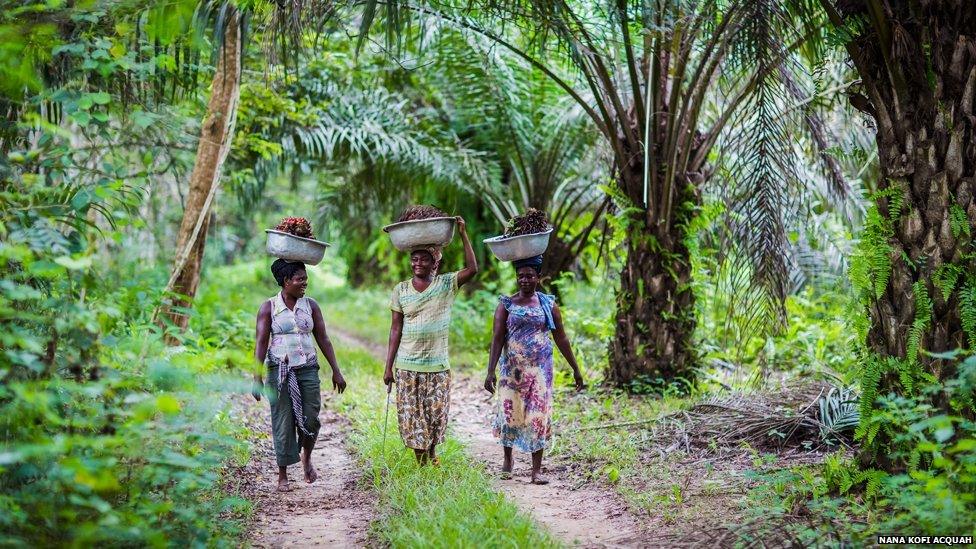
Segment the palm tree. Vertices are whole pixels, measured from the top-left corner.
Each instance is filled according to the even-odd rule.
[[[820,0],[862,81],[850,95],[851,104],[874,119],[881,175],[856,257],[852,258],[851,278],[867,308],[861,331],[868,351],[862,376],[862,425],[870,426],[875,396],[893,391],[909,395],[916,394],[923,383],[948,380],[956,373],[952,363],[920,351],[937,353],[959,348],[976,349],[976,261],[972,241],[972,228],[976,222],[973,175],[976,159],[974,140],[974,96],[976,92],[976,3],[966,0],[928,2],[875,0]],[[863,432],[871,444],[877,431],[876,425]],[[936,402],[945,409],[948,402]]]
[[[461,190],[472,202],[482,204],[499,226],[531,207],[551,211],[556,230],[546,272],[554,278],[572,266],[594,230],[606,220],[599,213],[608,206],[596,183],[605,178],[591,125],[544,79],[540,79],[507,54],[486,65],[470,52],[488,50],[485,39],[447,30],[430,43],[432,71],[422,76],[405,76],[406,85],[384,56],[360,55],[353,66],[341,48],[304,63],[270,90],[264,81],[244,85],[242,135],[231,156],[232,169],[246,176],[234,187],[248,204],[262,195],[266,179],[277,174],[329,170],[329,176],[321,179],[321,220],[341,220],[345,237],[338,251],[346,258],[353,284],[367,281],[356,277],[377,271],[377,254],[365,254],[363,242],[373,242],[380,226],[419,190],[430,184]],[[362,75],[392,73],[388,78]]]
[[[242,100],[241,140],[236,141],[230,160],[232,170],[245,175],[233,188],[246,206],[252,205],[263,195],[268,179],[285,173],[295,179],[314,175],[318,181],[318,225],[326,228],[340,226],[344,237],[338,251],[347,260],[353,284],[367,281],[359,276],[378,271],[376,256],[364,251],[380,234],[379,229],[416,190],[432,186],[463,191],[473,203],[478,195],[472,189],[492,188],[498,178],[496,165],[484,152],[471,149],[436,116],[414,105],[413,98],[387,85],[379,78],[364,75],[375,74],[365,58],[355,61],[339,50],[297,63],[296,68],[269,87],[263,77],[246,81]]]
[[[488,180],[481,186],[462,181],[501,225],[530,208],[549,212],[554,229],[543,268],[547,280],[555,280],[575,266],[577,259],[594,234],[602,234],[606,221],[603,214],[611,203],[600,189],[608,176],[604,160],[606,153],[590,120],[550,79],[510,51],[496,47],[491,40],[464,28],[434,27],[424,41],[430,67],[420,79],[438,104],[437,111],[470,146],[496,158],[500,165],[501,180]]]
[[[602,135],[613,159],[613,195],[625,220],[625,255],[617,297],[616,334],[610,348],[610,379],[623,385],[642,377],[671,379],[680,376],[690,377],[697,358],[691,344],[696,325],[689,243],[693,222],[702,203],[701,187],[715,175],[716,144],[734,128],[741,132],[739,162],[725,176],[745,183],[735,203],[741,207],[737,231],[750,285],[759,289],[757,310],[781,315],[790,275],[785,216],[796,215],[796,151],[788,146],[790,130],[805,123],[808,131],[817,132],[808,120],[792,126],[783,112],[793,79],[791,73],[801,68],[800,47],[823,32],[804,2],[744,1],[616,1],[609,5],[570,3],[564,0],[490,0],[463,4],[437,2],[415,5],[385,1],[387,18],[394,26],[410,13],[477,32],[517,54],[553,80],[585,112]],[[363,25],[368,29],[375,11],[368,10]],[[835,189],[840,198],[848,191],[842,184]],[[505,36],[492,28],[509,29]]]

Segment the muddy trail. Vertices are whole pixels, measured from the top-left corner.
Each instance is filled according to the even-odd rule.
[[[543,464],[544,475],[551,481],[548,485],[534,485],[530,483],[530,458],[528,454],[515,453],[515,466],[511,480],[503,480],[497,475],[501,462],[501,448],[491,434],[490,419],[492,411],[492,399],[473,376],[455,370],[452,385],[450,430],[468,447],[470,457],[483,464],[494,478],[493,487],[505,495],[562,543],[571,546],[594,547],[646,546],[651,542],[640,527],[640,522],[628,510],[621,497],[614,492],[593,484],[575,485],[566,466],[555,463]],[[385,347],[347,333],[338,333],[332,328],[333,335],[345,344],[361,346],[378,360],[385,361]]]
[[[374,495],[363,487],[361,480],[363,473],[346,444],[350,427],[347,419],[330,409],[330,395],[323,392],[323,410],[320,415],[322,425],[317,443],[312,453],[312,462],[319,476],[315,483],[305,483],[300,463],[288,468],[291,491],[277,492],[277,466],[270,436],[262,436],[251,458],[250,473],[253,477],[254,494],[257,504],[254,522],[250,528],[249,542],[255,547],[362,547],[368,544],[369,525],[373,518]],[[270,411],[266,401],[256,402],[248,396],[247,413],[254,430],[263,433],[270,433]]]
[[[481,386],[479,380],[469,375],[461,374],[454,377],[452,388],[452,430],[468,447],[472,457],[485,465],[490,475],[494,476],[494,486],[545,527],[558,539],[567,545],[589,547],[647,546],[648,540],[641,530],[640,524],[616,493],[592,484],[576,486],[565,465],[543,461],[543,474],[551,482],[546,485],[534,485],[530,483],[531,459],[529,454],[515,452],[515,464],[511,480],[502,480],[499,475],[502,457],[502,448],[492,436],[490,424],[493,408],[491,397]]]

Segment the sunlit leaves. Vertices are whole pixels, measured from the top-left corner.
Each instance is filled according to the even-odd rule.
[[[0,24],[0,94],[16,99],[20,98],[25,90],[38,91],[42,85],[40,72],[44,63],[50,59],[52,48],[59,42],[54,24],[41,23],[32,25],[12,24]],[[7,18],[0,18],[1,22]]]

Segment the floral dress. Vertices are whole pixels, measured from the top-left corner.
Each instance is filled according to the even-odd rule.
[[[551,418],[553,387],[553,354],[546,314],[542,306],[523,306],[514,304],[509,296],[501,296],[500,301],[508,312],[506,344],[500,358],[500,375],[497,387],[497,409],[493,425],[493,433],[503,446],[529,453],[545,449],[551,437]],[[542,299],[552,300],[552,296],[537,294]]]

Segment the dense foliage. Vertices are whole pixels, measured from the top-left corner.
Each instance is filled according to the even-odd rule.
[[[597,389],[557,413],[575,429],[555,455],[573,454],[593,478],[616,486],[632,505],[677,519],[682,490],[658,493],[649,456],[657,437],[702,402],[762,395],[799,382],[825,383],[823,395],[782,421],[815,421],[804,443],[748,417],[729,431],[750,433],[738,448],[753,460],[747,504],[756,516],[732,529],[741,540],[786,534],[800,544],[866,542],[877,532],[954,532],[976,524],[976,283],[973,273],[972,55],[947,11],[867,13],[858,2],[684,2],[563,5],[542,1],[387,3],[385,12],[316,2],[0,2],[0,545],[238,545],[252,506],[226,486],[223,475],[249,460],[248,427],[239,423],[230,397],[252,365],[253,308],[274,289],[262,258],[266,227],[317,236],[336,245],[315,282],[329,281],[329,314],[366,341],[385,342],[389,285],[409,276],[409,265],[381,230],[411,204],[435,205],[411,216],[463,215],[474,242],[507,230],[512,234],[554,228],[543,280],[560,301],[576,354]],[[451,443],[442,478],[419,473],[377,447],[376,398],[342,408],[354,420],[360,457],[373,465],[384,513],[375,536],[392,545],[421,545],[411,521],[420,497],[437,498],[437,512],[457,523],[457,540],[473,540],[502,521],[517,524],[509,544],[546,544]],[[222,40],[229,21],[239,21],[245,38],[240,87],[235,129],[206,218],[203,286],[190,305],[175,312],[190,319],[186,331],[160,319],[187,194]],[[514,272],[477,246],[482,271],[456,303],[451,337],[459,368],[483,367],[497,295],[514,291]],[[813,463],[781,467],[750,445],[759,439],[775,450],[817,447],[826,456]],[[884,17],[901,18],[896,57],[873,48],[892,39]],[[372,387],[377,364],[360,354],[353,379]],[[445,269],[461,264],[459,245],[445,249]],[[385,46],[352,24],[388,32]],[[637,434],[604,429],[607,422],[625,423]],[[460,487],[465,501],[441,500]],[[570,381],[558,362],[557,387]]]

